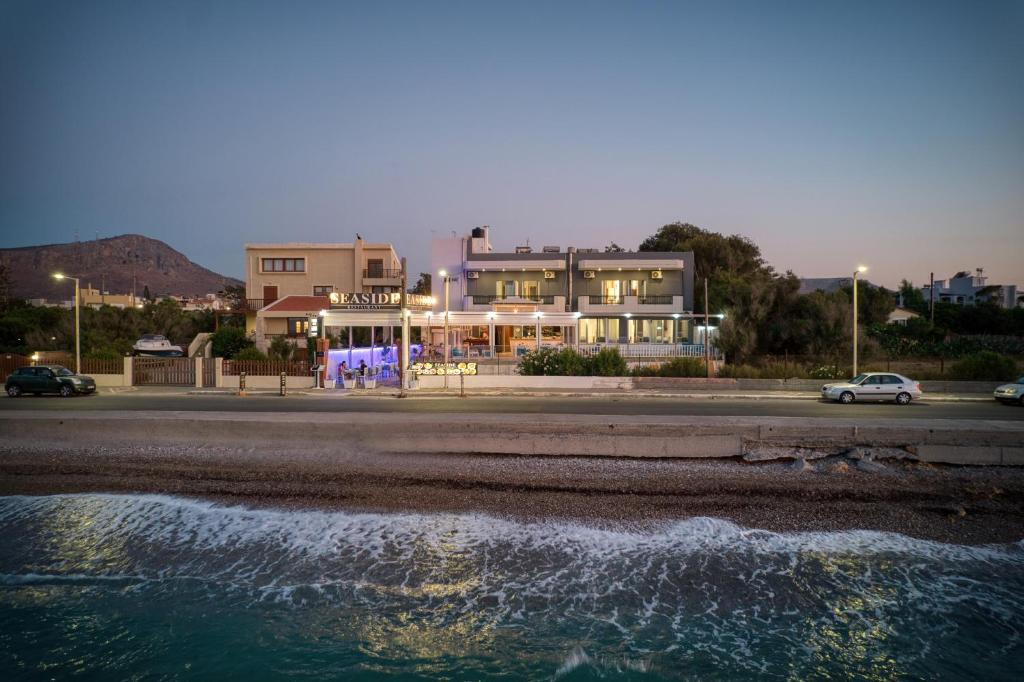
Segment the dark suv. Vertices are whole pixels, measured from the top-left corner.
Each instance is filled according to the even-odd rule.
[[[16,397],[24,393],[39,395],[45,393],[57,393],[62,396],[67,397],[77,394],[87,394],[96,392],[96,385],[94,379],[90,377],[76,374],[63,366],[55,365],[39,365],[19,368],[6,378],[5,390],[10,397]]]

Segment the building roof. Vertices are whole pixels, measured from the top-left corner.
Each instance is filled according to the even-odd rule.
[[[286,242],[284,243],[249,243],[245,244],[245,250],[282,250],[287,249],[320,250],[354,249],[354,243],[319,243],[297,242]],[[393,249],[393,245],[389,243],[369,243],[367,242],[362,245],[364,249]]]
[[[304,313],[317,312],[330,306],[330,298],[323,296],[288,295],[276,300],[263,308],[260,312],[299,312]]]

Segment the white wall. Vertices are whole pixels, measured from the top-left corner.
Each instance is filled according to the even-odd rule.
[[[246,390],[253,390],[280,389],[280,376],[258,376],[246,375]],[[308,389],[314,386],[313,376],[305,377],[287,376],[287,389]],[[239,377],[235,375],[227,375],[222,377],[218,387],[238,389],[239,385]]]
[[[500,375],[477,375],[464,377],[465,389],[511,388],[580,390],[597,389],[625,389],[632,388],[632,379],[628,377],[583,377]],[[420,376],[419,381],[419,388],[444,388],[444,376]],[[449,390],[458,390],[460,385],[460,376],[448,376]]]
[[[93,374],[91,373],[87,376],[91,376],[95,380],[97,387],[121,387],[130,385],[130,381],[122,374]]]
[[[448,272],[449,277],[453,278],[449,286],[449,311],[463,311],[463,299],[466,290],[464,281],[463,262],[465,243],[465,237],[449,237],[432,240],[431,253],[432,294],[436,300],[434,312],[444,311],[444,284],[438,273],[443,269]]]

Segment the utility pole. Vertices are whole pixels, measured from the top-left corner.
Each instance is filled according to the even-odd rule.
[[[930,294],[929,298],[930,298],[929,304],[930,312],[930,324],[934,326],[934,272],[930,272],[930,285],[929,290]]]
[[[706,378],[710,378],[710,355],[709,332],[709,311],[708,288],[708,278],[704,277],[704,284],[705,309],[704,342],[704,349],[706,372]]]
[[[867,271],[866,266],[859,266],[853,273],[853,356],[853,377],[857,376],[858,372],[858,290],[857,286],[859,274]]]

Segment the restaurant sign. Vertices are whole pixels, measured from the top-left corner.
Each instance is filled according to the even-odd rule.
[[[355,293],[331,292],[329,296],[331,309],[348,310],[367,310],[400,309],[402,301],[402,296],[400,292],[381,293],[371,293],[359,292]],[[433,302],[429,296],[414,294],[407,294],[406,302],[409,307],[424,308],[429,308]]]
[[[450,362],[446,363],[440,362],[435,363],[431,362],[414,362],[409,366],[415,376],[446,375],[477,375],[477,362]]]

